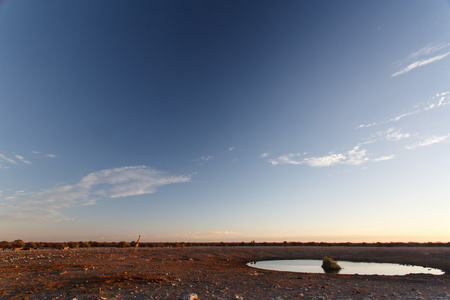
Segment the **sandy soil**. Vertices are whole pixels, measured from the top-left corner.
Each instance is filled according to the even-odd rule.
[[[450,299],[450,248],[375,248],[341,247],[189,247],[185,248],[139,248],[135,253],[133,249],[103,248],[58,250],[0,251],[0,299],[180,299],[191,292],[197,294],[199,299],[394,299]],[[320,259],[325,255],[330,255],[339,260],[390,262],[419,265],[441,269],[448,272],[444,275],[370,276],[296,273],[259,270],[247,266],[247,262],[271,259]]]

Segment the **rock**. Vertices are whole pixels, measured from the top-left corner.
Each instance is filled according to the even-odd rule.
[[[191,294],[188,294],[182,297],[181,300],[194,300],[199,299],[197,295],[198,294],[193,293],[189,293]]]

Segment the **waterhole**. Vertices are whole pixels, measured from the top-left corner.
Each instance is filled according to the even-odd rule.
[[[342,269],[337,272],[332,272],[334,273],[351,275],[355,274],[362,275],[396,275],[419,274],[424,274],[441,275],[445,273],[444,271],[438,269],[412,265],[407,265],[391,263],[356,262],[344,261],[337,261]],[[255,268],[267,270],[282,271],[308,273],[326,273],[322,267],[322,260],[310,260],[302,259],[300,260],[275,260],[261,261],[248,263],[247,265]]]

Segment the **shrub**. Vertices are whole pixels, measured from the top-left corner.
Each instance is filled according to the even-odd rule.
[[[28,242],[25,244],[25,248],[28,249],[36,249],[37,247],[37,245],[33,242]]]
[[[62,250],[68,249],[69,247],[67,243],[65,241],[64,243],[60,243],[56,244],[56,248]]]
[[[0,248],[11,248],[11,243],[7,241],[4,241],[0,242]]]
[[[68,246],[71,248],[77,248],[79,247],[79,243],[78,242],[74,242],[70,241],[69,243],[68,241]]]
[[[128,242],[124,241],[120,241],[117,246],[117,247],[122,248],[129,247],[130,245]]]
[[[25,242],[23,240],[19,239],[17,240],[16,240],[11,244],[13,244],[13,248],[21,248],[25,247]]]
[[[333,260],[333,258],[326,256],[324,256],[323,259],[322,268],[328,273],[338,273],[341,268],[336,261]]]
[[[80,241],[79,246],[83,248],[87,248],[91,247],[91,244],[88,242],[81,242]]]

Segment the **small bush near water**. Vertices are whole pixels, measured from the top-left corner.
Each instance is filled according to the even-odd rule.
[[[331,258],[332,257],[324,256],[323,259],[322,268],[328,273],[334,273],[338,272],[341,268],[338,263]]]

